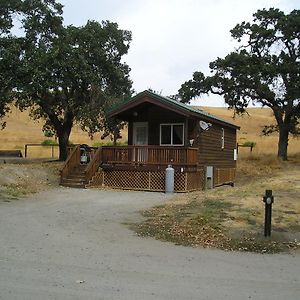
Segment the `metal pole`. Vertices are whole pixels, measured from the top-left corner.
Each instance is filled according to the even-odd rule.
[[[272,203],[274,202],[274,198],[272,195],[272,190],[266,190],[265,195],[263,198],[263,202],[265,203],[265,217],[264,232],[264,236],[266,237],[271,235],[271,227],[272,209]]]

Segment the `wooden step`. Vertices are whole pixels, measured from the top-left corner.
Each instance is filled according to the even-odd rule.
[[[83,173],[84,174],[79,173],[81,174],[75,174],[71,173],[73,174],[69,174],[67,178],[70,179],[76,179],[80,178],[81,179],[85,179],[85,174]]]
[[[87,166],[88,165],[77,165],[71,172],[68,176],[68,177],[63,179],[60,184],[60,185],[68,187],[77,188],[85,188],[87,183],[86,184],[85,177],[85,170]]]
[[[60,184],[63,186],[73,187],[80,188],[85,188],[86,184],[85,179],[83,178],[66,178],[65,180],[64,178]]]
[[[78,183],[86,183],[85,180],[85,178],[77,178],[79,177],[69,178],[70,177],[63,179],[63,182],[70,183],[68,182],[73,183],[71,182]]]
[[[81,165],[77,165],[74,169],[75,170],[79,170],[84,171],[86,169],[87,165],[85,164]]]
[[[71,184],[71,182],[67,183],[65,182],[60,183],[61,187],[62,186],[73,188],[86,188],[86,185],[85,184],[72,182]]]

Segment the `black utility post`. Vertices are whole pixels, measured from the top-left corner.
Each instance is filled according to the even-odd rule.
[[[274,198],[272,195],[272,190],[266,190],[265,195],[263,198],[263,202],[265,203],[265,218],[264,235],[265,237],[271,235],[271,227],[272,209],[272,203],[274,202]]]

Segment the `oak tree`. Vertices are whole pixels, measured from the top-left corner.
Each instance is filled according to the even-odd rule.
[[[231,36],[240,43],[240,47],[223,58],[218,58],[210,64],[212,76],[206,76],[200,72],[194,72],[193,79],[184,83],[179,91],[182,101],[187,102],[191,99],[204,93],[210,93],[223,95],[226,103],[238,112],[244,113],[250,103],[258,104],[264,107],[269,107],[273,112],[276,123],[263,129],[266,134],[275,131],[279,131],[278,155],[282,160],[287,160],[288,139],[290,134],[299,134],[300,102],[300,10],[295,10],[287,14],[277,9],[272,8],[257,11],[253,16],[253,22],[243,22],[231,30]]]
[[[108,100],[112,98],[118,99],[130,96],[132,83],[129,77],[129,68],[127,64],[121,61],[123,56],[128,52],[131,36],[129,31],[119,29],[118,24],[107,21],[101,23],[89,20],[85,26],[77,27],[72,25],[68,26],[63,25],[63,6],[54,0],[16,1],[19,5],[9,16],[14,22],[14,16],[19,18],[21,25],[21,32],[20,37],[10,31],[10,36],[2,35],[1,39],[4,43],[8,38],[19,42],[21,51],[16,62],[15,77],[15,86],[12,90],[14,99],[21,109],[30,108],[32,118],[44,118],[46,129],[53,128],[58,139],[60,152],[60,160],[66,160],[68,141],[73,125],[77,123],[85,128],[91,119],[96,118],[105,127],[105,112],[103,108]]]

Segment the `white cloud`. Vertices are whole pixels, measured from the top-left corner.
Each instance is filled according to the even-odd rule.
[[[175,94],[183,82],[191,78],[194,71],[199,70],[208,74],[209,70],[208,63],[219,57],[223,57],[234,48],[235,43],[231,38],[229,30],[239,23],[245,20],[251,21],[253,13],[262,8],[277,7],[285,11],[289,11],[297,8],[296,1],[290,0],[209,0],[129,0],[125,1],[119,0],[104,0],[100,1],[92,0],[87,1],[81,0],[64,0],[60,1],[65,5],[65,22],[77,25],[83,25],[88,19],[116,21],[122,29],[126,29],[132,31],[133,38],[129,52],[125,60],[132,69],[131,76],[134,82],[134,89],[139,92],[150,87],[166,95]],[[212,96],[195,103],[199,105],[223,105],[223,101],[218,97]]]

